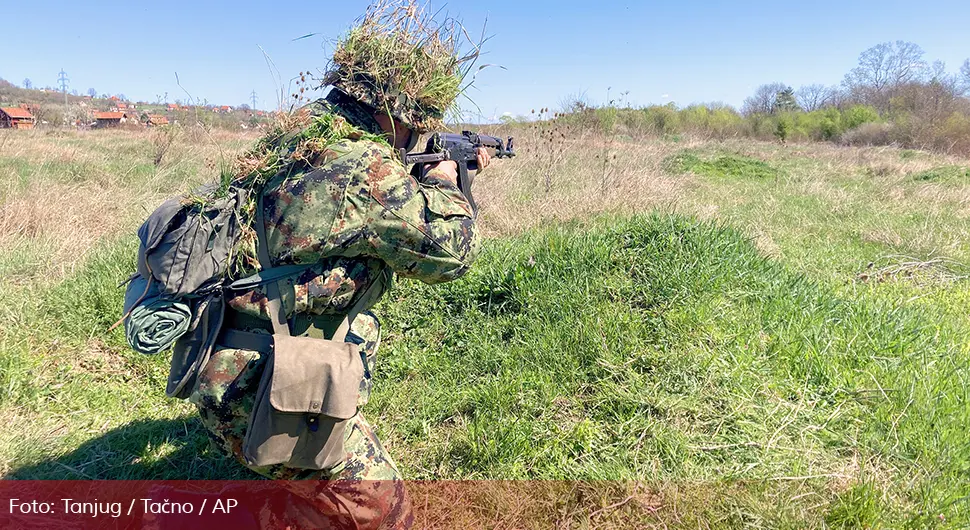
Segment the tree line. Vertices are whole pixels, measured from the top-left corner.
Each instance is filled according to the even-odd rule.
[[[922,48],[912,42],[896,41],[878,44],[862,52],[855,67],[836,85],[810,84],[796,88],[778,81],[761,85],[743,103],[740,109],[721,103],[696,104],[681,108],[672,103],[641,108],[618,108],[614,101],[603,107],[593,108],[584,100],[570,101],[564,105],[564,119],[594,119],[609,132],[620,126],[627,132],[662,135],[689,133],[717,138],[744,137],[783,141],[830,141],[854,145],[894,145],[970,156],[970,58],[951,73],[943,62],[928,62]]]

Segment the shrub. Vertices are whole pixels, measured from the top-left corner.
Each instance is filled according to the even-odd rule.
[[[941,147],[949,152],[966,156],[970,156],[970,115],[955,112],[945,121],[939,134],[941,138],[945,140],[945,144]]]
[[[777,126],[776,119],[768,115],[758,114],[754,114],[745,118],[742,130],[746,136],[766,140],[772,138]]]
[[[661,106],[657,105],[648,107],[642,110],[645,118],[654,133],[662,136],[679,132],[679,127],[680,123],[678,111],[673,103]]]
[[[739,135],[743,125],[743,118],[734,109],[726,107],[722,107],[711,110],[709,118],[709,126],[716,137],[721,138]]]
[[[819,124],[819,137],[824,140],[833,141],[840,137],[844,130],[843,125],[842,114],[837,108],[828,108],[818,112],[822,114]]]
[[[891,135],[893,128],[891,124],[885,123],[864,123],[857,127],[849,130],[842,134],[841,141],[842,145],[861,146],[883,146],[893,144]]]
[[[842,117],[842,123],[844,130],[848,130],[856,128],[867,123],[877,122],[881,119],[878,112],[874,107],[863,105],[854,105],[845,111]]]

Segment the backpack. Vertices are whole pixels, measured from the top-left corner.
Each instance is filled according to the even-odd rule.
[[[197,374],[206,364],[222,325],[224,309],[223,289],[232,252],[242,231],[240,209],[249,196],[245,190],[230,187],[225,196],[215,197],[216,185],[208,185],[195,190],[192,194],[167,200],[153,212],[137,231],[140,241],[137,260],[137,271],[129,281],[125,296],[124,318],[127,338],[133,349],[150,355],[171,346],[173,351],[166,393],[169,397],[186,398],[191,394]],[[164,310],[186,306],[186,311]]]
[[[212,198],[216,185],[209,185],[198,189],[187,197],[176,197],[165,202],[154,211],[137,231],[140,241],[137,262],[137,272],[129,279],[125,299],[123,319],[129,344],[138,352],[150,355],[172,348],[172,356],[166,395],[186,400],[194,388],[197,375],[206,365],[222,330],[226,291],[246,291],[268,283],[275,292],[277,282],[303,273],[311,269],[322,269],[322,264],[271,266],[265,254],[265,233],[258,229],[261,271],[251,276],[229,282],[228,269],[232,254],[243,228],[240,210],[250,195],[246,190],[230,187],[225,196]],[[263,226],[261,199],[257,208],[257,226]],[[210,197],[205,200],[190,200],[196,197]]]
[[[212,199],[195,201],[185,197],[169,199],[153,212],[138,231],[140,242],[137,267],[138,274],[147,279],[151,278],[158,283],[161,293],[173,298],[192,297],[203,297],[222,286],[231,253],[241,233],[239,208],[246,202],[248,194],[246,190],[230,188],[225,196]],[[208,185],[197,190],[191,196],[212,197],[217,186]]]

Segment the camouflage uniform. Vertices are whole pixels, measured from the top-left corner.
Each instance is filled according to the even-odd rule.
[[[453,280],[466,272],[478,252],[471,206],[456,185],[443,174],[432,169],[420,183],[410,176],[390,146],[376,141],[344,139],[329,146],[310,163],[293,162],[266,185],[263,198],[269,254],[274,266],[319,263],[323,265],[301,275],[282,294],[283,307],[289,317],[301,317],[292,334],[325,337],[344,316],[358,295],[379,281],[375,288],[383,292],[390,286],[391,270],[401,276],[433,283]],[[360,412],[345,433],[346,460],[331,470],[313,471],[276,466],[260,468],[247,465],[242,455],[242,445],[265,358],[255,351],[217,348],[201,375],[192,398],[214,443],[259,474],[276,479],[337,479],[390,481],[394,494],[354,491],[341,497],[354,505],[359,527],[378,526],[382,522],[406,523],[410,515],[399,471]],[[259,288],[227,299],[227,325],[241,330],[272,332],[266,294]],[[366,359],[358,406],[367,403],[380,339],[380,325],[373,313],[364,311],[353,321],[347,340],[357,342]],[[317,101],[309,107],[313,113],[334,112],[368,133],[381,133],[365,108],[335,91],[327,101]],[[299,494],[315,505],[318,513],[327,510],[325,501],[340,486],[318,483]]]

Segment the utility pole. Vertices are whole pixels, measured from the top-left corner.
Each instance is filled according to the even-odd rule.
[[[59,73],[58,81],[64,94],[65,107],[68,107],[67,90],[69,79],[66,74],[62,69]]]
[[[252,103],[252,111],[255,112],[256,110],[256,106],[258,98],[257,99],[257,94],[255,90],[253,90],[250,95]]]

